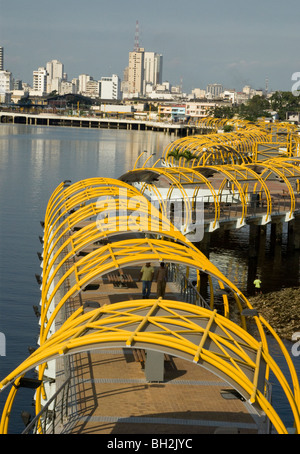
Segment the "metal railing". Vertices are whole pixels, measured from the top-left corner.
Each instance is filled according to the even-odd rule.
[[[69,394],[71,378],[69,376],[66,380],[56,392],[42,409],[26,427],[22,434],[38,433],[39,432],[43,434],[55,434],[57,426],[64,423],[64,418],[68,417],[68,405],[67,405]]]
[[[176,285],[179,289],[180,294],[184,301],[188,303],[196,305],[201,307],[210,308],[206,301],[198,291],[196,287],[185,275],[179,268],[177,265],[171,264],[168,267],[168,280]]]

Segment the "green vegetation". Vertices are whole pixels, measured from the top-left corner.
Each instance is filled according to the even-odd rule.
[[[230,132],[234,130],[234,127],[231,125],[225,124],[223,128],[224,132]]]
[[[276,91],[269,99],[258,95],[256,95],[245,104],[220,107],[215,107],[211,113],[216,118],[226,118],[230,119],[234,117],[251,121],[255,121],[261,117],[271,117],[271,112],[274,111],[278,113],[278,119],[282,121],[286,120],[287,112],[300,112],[300,96],[296,96],[291,92]]]
[[[291,92],[280,92],[276,91],[272,96],[270,100],[271,109],[277,112],[280,120],[286,120],[286,112],[300,112],[300,97],[295,95]]]
[[[258,95],[253,96],[246,105],[242,104],[239,108],[238,114],[240,118],[250,121],[256,121],[260,117],[271,117],[271,113],[267,111],[270,109],[270,104],[268,100]]]
[[[186,161],[190,161],[194,159],[197,159],[190,150],[185,150],[182,152],[177,148],[169,153],[168,152],[168,157],[173,156],[175,160],[175,161],[179,161],[179,160],[182,156]]]

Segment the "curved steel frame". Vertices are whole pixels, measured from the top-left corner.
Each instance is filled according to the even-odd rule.
[[[88,350],[111,347],[116,348],[134,347],[151,349],[170,353],[200,365],[221,376],[254,405],[264,411],[279,433],[287,433],[285,426],[266,398],[264,389],[259,388],[258,377],[261,369],[267,364],[283,386],[296,415],[297,409],[293,394],[282,372],[268,352],[264,350],[262,343],[255,340],[244,330],[231,321],[219,315],[214,311],[184,303],[158,299],[146,301],[141,300],[113,304],[85,313],[82,307],[37,350],[0,384],[6,386],[21,378],[28,371],[62,355],[72,354]],[[7,424],[7,419],[3,419],[0,427],[2,434]],[[299,420],[296,425],[299,429]]]
[[[255,193],[259,195],[260,200],[264,199],[265,205],[265,210],[264,219],[267,223],[272,215],[273,200],[272,179],[285,184],[282,190],[290,200],[284,209],[287,213],[290,220],[295,210],[295,193],[292,182],[297,181],[297,187],[300,187],[300,170],[299,163],[295,159],[281,158],[280,161],[273,159],[256,164],[230,165],[216,166],[218,165],[187,167],[170,167],[160,168],[156,167],[146,168],[143,167],[143,175],[146,171],[156,173],[158,177],[162,176],[169,180],[170,184],[168,192],[166,196],[161,194],[159,183],[141,183],[141,192],[144,194],[147,189],[155,193],[160,203],[161,209],[166,217],[170,216],[165,205],[166,200],[171,200],[172,191],[176,188],[180,191],[187,215],[185,221],[183,232],[187,231],[192,219],[193,202],[204,185],[209,190],[213,201],[215,212],[213,226],[215,227],[221,216],[221,204],[222,194],[229,181],[232,193],[237,193],[240,201],[241,207],[240,225],[243,225],[246,218],[250,199],[250,194]],[[125,181],[130,175],[130,180],[134,181],[133,175],[136,174],[135,182],[141,181],[140,173],[142,169],[136,169],[121,177]],[[213,181],[204,175],[208,169],[222,178],[217,187],[215,187]],[[188,195],[186,189],[187,186],[194,187],[194,192],[192,196]]]
[[[200,252],[169,222],[165,207],[165,201],[152,181],[141,185],[140,191],[126,183],[126,175],[119,180],[100,178],[89,179],[70,185],[66,182],[59,185],[50,198],[45,216],[41,313],[40,347],[12,372],[0,382],[0,391],[11,385],[11,389],[5,404],[0,425],[0,433],[7,433],[10,413],[20,381],[27,371],[38,367],[40,380],[44,379],[47,363],[58,356],[113,345],[119,348],[132,346],[168,352],[204,366],[222,376],[245,396],[256,407],[265,412],[278,433],[287,433],[287,429],[266,397],[266,384],[271,370],[278,380],[288,400],[294,419],[296,432],[300,434],[300,395],[298,378],[293,364],[285,347],[270,325],[259,314],[253,315],[261,340],[256,340],[246,331],[246,320],[243,309],[253,309],[246,297]],[[52,333],[51,328],[62,308],[73,296],[81,292],[87,284],[113,270],[147,262],[157,263],[161,260],[194,269],[206,273],[211,281],[215,279],[220,289],[226,290],[223,295],[224,315],[217,314],[211,301],[211,310],[184,303],[167,300],[140,300],[113,304],[85,313],[82,306],[72,314],[59,329]],[[298,161],[287,159],[283,162],[275,159],[262,163],[259,174],[251,164],[215,166],[209,168],[225,176],[218,189],[201,173],[201,168],[154,168],[142,170],[166,178],[171,184],[168,194],[169,198],[175,186],[179,189],[185,202],[187,211],[191,214],[191,206],[184,185],[193,185],[195,195],[203,183],[211,190],[216,208],[215,220],[219,219],[219,197],[224,187],[224,181],[229,179],[237,189],[246,213],[247,193],[250,179],[257,191],[264,191],[268,204],[268,214],[272,211],[272,197],[267,183],[273,174],[285,182],[291,201],[291,213],[294,207],[294,195],[291,180],[300,181]],[[292,387],[270,354],[265,330],[272,334],[282,350],[290,372]],[[265,139],[263,128],[255,128],[247,133],[234,133],[227,137],[227,146],[232,146],[231,141],[240,140],[239,150],[246,150],[256,141]],[[141,236],[99,245],[96,250],[88,251],[86,256],[79,258],[78,253],[97,241],[110,238],[124,232],[131,234],[132,223]],[[231,321],[228,299],[231,293],[240,313],[241,326]],[[156,191],[161,207],[157,211],[144,196],[147,186]],[[47,399],[43,383],[36,392],[36,413],[41,412],[41,398]],[[130,219],[138,205],[139,211],[139,221]],[[259,385],[259,375],[263,372],[265,387]],[[214,144],[223,146],[220,139],[213,138]],[[74,259],[69,267],[64,267],[68,258]],[[155,238],[144,238],[147,233],[153,234]],[[139,169],[135,169],[131,175],[138,175]],[[149,225],[150,216],[154,217],[153,224]]]

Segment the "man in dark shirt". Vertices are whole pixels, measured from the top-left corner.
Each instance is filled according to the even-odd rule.
[[[166,283],[167,279],[167,270],[163,261],[160,263],[160,267],[158,270],[156,279],[157,283],[157,297],[161,297],[164,298],[165,294]]]

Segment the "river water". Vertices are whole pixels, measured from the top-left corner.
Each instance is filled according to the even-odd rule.
[[[147,162],[150,166],[161,154],[166,145],[175,138],[171,135],[147,131],[100,130],[74,129],[55,127],[38,127],[22,125],[8,125],[0,124],[0,332],[6,336],[6,356],[0,356],[0,378],[3,378],[28,356],[28,347],[36,345],[38,333],[38,322],[32,307],[39,304],[40,290],[34,275],[41,273],[37,252],[41,252],[42,248],[39,240],[42,230],[40,223],[43,219],[48,200],[55,188],[64,180],[69,179],[73,182],[92,177],[106,177],[117,178],[132,168],[140,153],[147,149],[140,162],[152,153],[157,153]],[[251,282],[252,274],[257,272],[261,275],[264,287],[268,291],[299,285],[299,255],[289,252],[286,240],[287,234],[283,235],[283,242],[275,251],[271,249],[267,233],[266,243],[259,255],[257,261],[249,263],[248,254],[248,232],[246,227],[242,229],[225,235],[218,233],[213,235],[211,243],[210,260],[235,284],[247,295],[252,291]],[[24,427],[20,414],[23,410],[33,412],[31,390],[21,389],[14,404],[8,433],[20,433]],[[280,395],[276,396],[276,383],[274,383],[275,399],[274,407],[278,406],[281,415],[290,424],[289,416],[285,414],[285,406]],[[0,397],[0,411],[1,413],[6,396],[6,390]],[[295,358],[296,366],[300,372],[300,359]],[[248,272],[251,268],[250,279]]]

